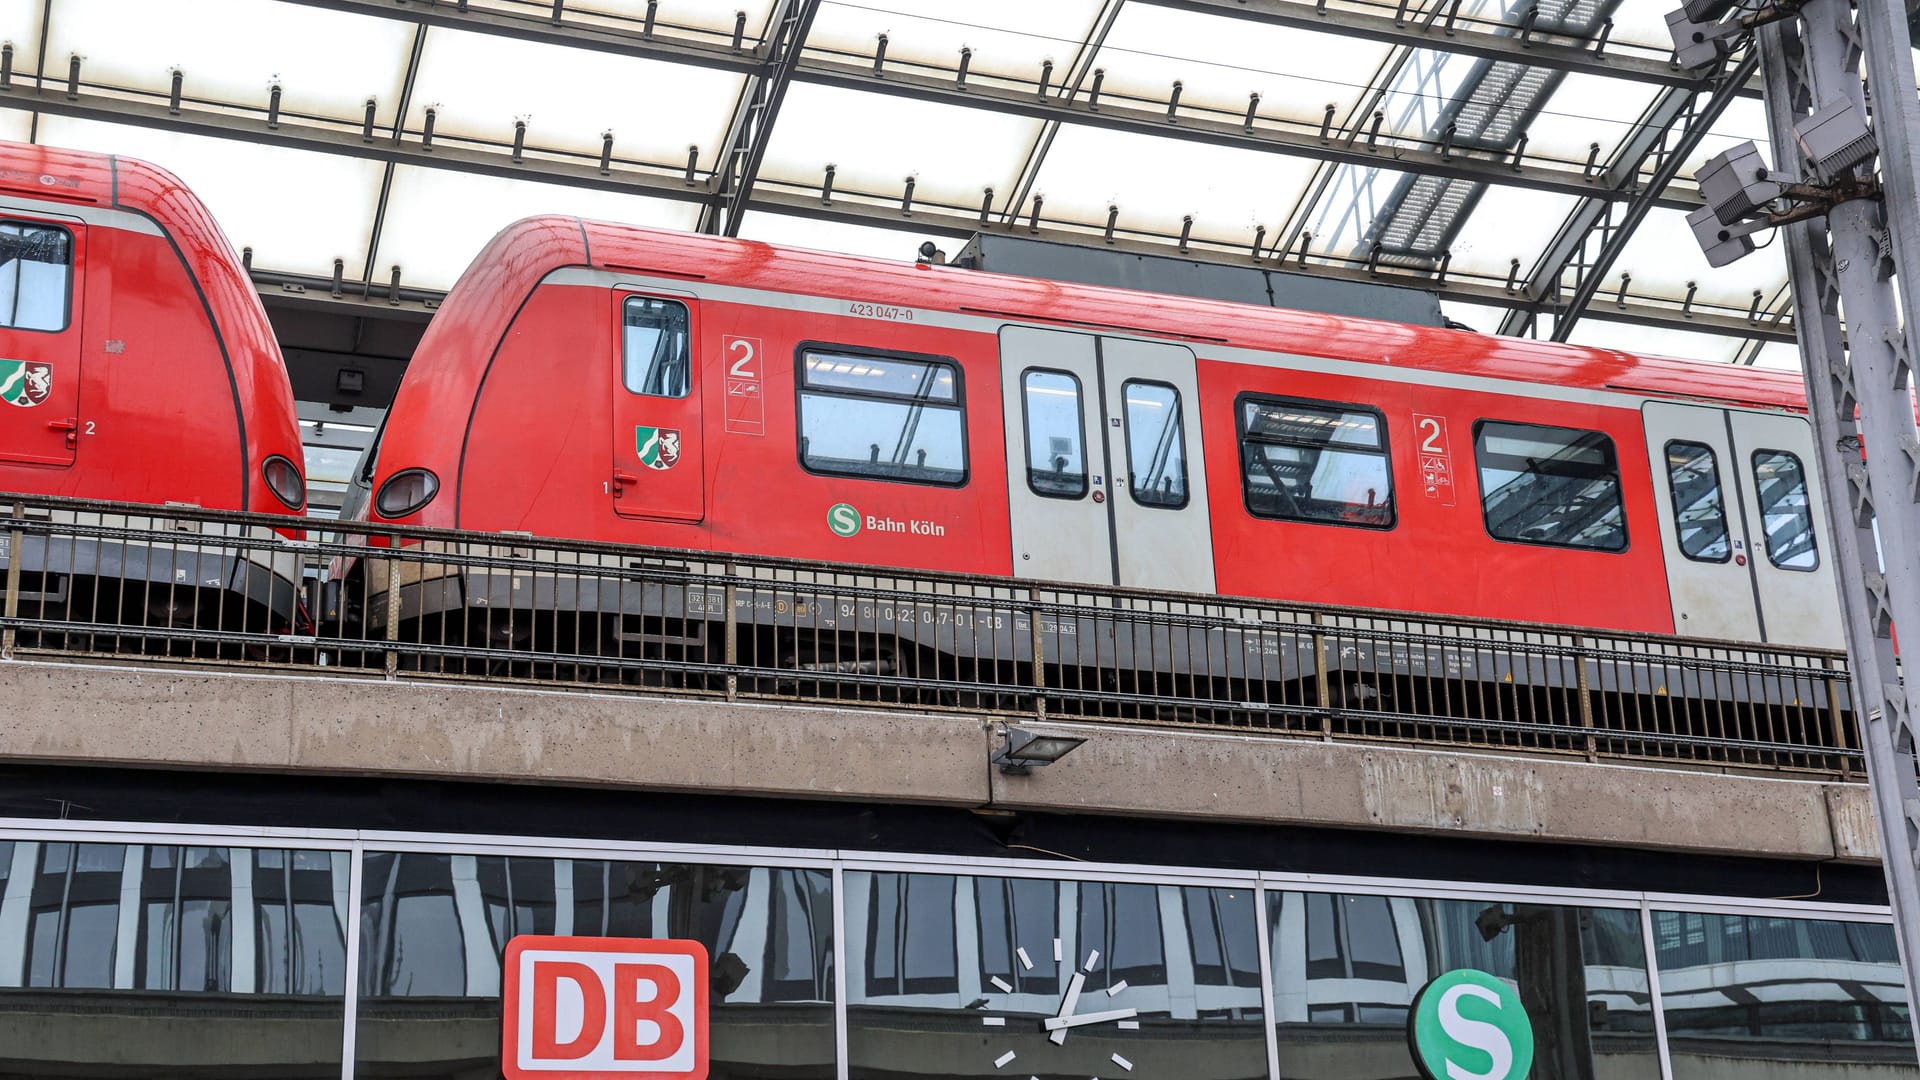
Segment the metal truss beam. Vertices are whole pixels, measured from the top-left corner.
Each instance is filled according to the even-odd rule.
[[[1612,198],[1587,198],[1575,208],[1537,262],[1525,288],[1528,305],[1511,311],[1500,327],[1501,334],[1520,335],[1535,330],[1541,314],[1550,310],[1554,317],[1551,338],[1564,342],[1592,303],[1612,267],[1649,211],[1666,204],[1662,197],[1694,149],[1758,69],[1758,51],[1750,48],[1741,60],[1701,87],[1665,90],[1615,156],[1605,175]],[[1642,179],[1642,171],[1652,161],[1653,175]],[[1574,276],[1570,286],[1565,279],[1570,270]]]
[[[759,47],[736,50],[730,44],[657,25],[653,32],[583,23],[575,19],[537,14],[519,14],[490,9],[469,8],[464,2],[420,0],[282,0],[288,3],[365,16],[397,20],[533,42],[751,74],[763,65]]]
[[[1362,132],[1331,132],[1324,142],[1317,132],[1293,131],[1215,118],[1194,109],[1170,119],[1165,105],[1156,110],[1116,97],[1103,97],[1096,105],[1039,95],[1035,90],[975,80],[960,87],[951,75],[934,76],[892,67],[877,75],[871,66],[811,59],[803,62],[795,77],[808,82],[937,103],[1225,147],[1549,191],[1586,197],[1606,190],[1585,173],[1581,163],[1526,159],[1516,167],[1507,157],[1469,156],[1460,150],[1444,151],[1430,140],[1380,138],[1371,149]],[[1697,195],[1682,189],[1657,196],[1658,203],[1688,210],[1701,204]],[[1625,191],[1601,196],[1627,198]]]
[[[1104,0],[1081,44],[1058,96],[1070,101],[1079,95],[1126,0]],[[1021,213],[1037,182],[1061,126],[1057,119],[1044,122],[1023,160],[1023,165],[1002,208],[1003,220],[1012,220]]]
[[[701,232],[738,236],[775,124],[810,29],[820,7],[820,0],[781,0],[770,17],[770,33],[764,66],[744,86],[716,162],[715,189],[719,198],[702,209],[698,227]]]

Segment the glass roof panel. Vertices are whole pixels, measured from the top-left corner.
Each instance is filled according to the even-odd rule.
[[[10,109],[0,109],[0,138],[10,141],[25,142],[29,140],[32,127],[32,114],[24,110]]]
[[[1689,282],[1698,282],[1697,302],[1747,311],[1755,288],[1770,298],[1786,278],[1784,247],[1776,241],[1777,233],[1761,233],[1753,239],[1765,246],[1732,263],[1718,268],[1709,267],[1681,211],[1653,208],[1628,241],[1613,268],[1606,289],[1614,289],[1622,272],[1632,274],[1632,294],[1684,298]]]
[[[1523,276],[1529,272],[1580,201],[1574,196],[1517,188],[1489,187],[1466,219],[1451,245],[1453,271],[1505,279],[1513,258],[1519,258]]]
[[[1311,251],[1346,257],[1363,250],[1368,239],[1368,233],[1382,206],[1397,189],[1405,173],[1386,169],[1340,165],[1334,167],[1326,187],[1315,202],[1306,221],[1306,230],[1312,234]]]
[[[1741,98],[1731,102],[1685,162],[1678,175],[1691,178],[1706,161],[1738,143],[1753,141],[1758,145],[1765,160],[1773,161],[1764,105],[1759,99]]]
[[[1251,244],[1257,224],[1274,230],[1292,209],[1313,172],[1313,162],[1301,158],[1081,127],[1062,127],[1034,188],[1046,198],[1043,217],[1104,226],[1109,203],[1120,206],[1118,228],[1178,235],[1183,214],[1194,216],[1192,236],[1236,245]]]
[[[0,42],[12,43],[16,49],[15,61],[17,70],[30,68],[32,60],[28,59],[37,48],[43,9],[42,5],[27,3],[0,4]]]
[[[348,275],[358,276],[364,265],[383,166],[376,162],[116,124],[42,115],[38,141],[48,145],[120,154],[148,160],[173,172],[206,203],[235,249],[254,248],[254,267],[330,277],[335,256],[344,259]]]
[[[1768,342],[1760,345],[1752,362],[1753,366],[1770,369],[1798,371],[1802,369],[1802,360],[1798,345],[1778,342]]]
[[[1527,154],[1584,163],[1594,142],[1600,145],[1599,163],[1610,162],[1662,89],[1649,83],[1574,73],[1565,76],[1546,102],[1542,113],[1527,126],[1529,145]]]
[[[836,164],[836,189],[898,197],[909,174],[917,178],[915,198],[977,208],[983,187],[991,186],[1004,198],[1043,122],[977,109],[947,106],[806,83],[791,84],[762,165],[762,177],[817,189],[828,163]]]
[[[282,86],[284,111],[359,120],[369,95],[379,100],[387,124],[399,94],[413,29],[404,22],[344,14],[301,5],[256,3],[249,0],[55,0],[46,55],[49,71],[64,73],[67,56],[82,53],[84,82],[164,93],[169,89],[172,67],[182,68],[186,96],[265,107],[270,83],[277,79]]]
[[[415,129],[423,122],[424,107],[436,106],[436,133],[511,144],[515,119],[528,118],[528,145],[599,157],[603,131],[614,130],[616,156],[682,168],[690,145],[699,145],[703,164],[713,160],[744,78],[729,72],[437,28],[427,35],[407,123]]]
[[[728,37],[732,34],[736,12],[746,13],[745,33],[750,40],[763,34],[773,6],[773,0],[726,0],[726,2],[664,4],[657,14],[656,26],[696,30]],[[570,0],[564,10],[567,21],[632,29],[644,24],[648,0]],[[495,4],[551,10],[551,0],[530,3],[526,0],[491,0]]]
[[[950,257],[957,254],[963,241],[957,238],[931,234],[917,234],[909,229],[896,230],[854,225],[762,212],[750,212],[744,218],[740,235],[745,238],[786,246],[906,261],[915,259],[921,241],[931,240]]]
[[[1106,73],[1102,92],[1123,93],[1154,101],[1165,101],[1175,80],[1183,82],[1181,104],[1210,108],[1236,116],[1244,113],[1250,92],[1261,93],[1260,116],[1318,123],[1328,102],[1350,109],[1392,50],[1385,44],[1235,20],[1228,26],[1223,18],[1150,5],[1132,4],[1123,7],[1096,59]]]
[[[477,252],[499,229],[518,219],[544,213],[574,214],[592,219],[683,230],[693,228],[698,217],[695,204],[530,182],[483,177],[404,166],[396,168],[376,263],[375,280],[385,281],[392,265],[400,265],[405,284],[423,288],[449,288]]]
[[[1584,318],[1574,327],[1570,343],[1625,351],[1644,356],[1660,356],[1687,360],[1726,363],[1733,360],[1742,340],[1723,336],[1599,319]]]
[[[1056,81],[1063,75],[1091,28],[1099,0],[971,0],[963,5],[944,0],[826,0],[821,6],[807,41],[808,52],[831,51],[858,57],[872,57],[878,33],[888,33],[888,60],[955,67],[962,45],[973,49],[971,71],[1037,80],[1043,59],[1056,61]]]

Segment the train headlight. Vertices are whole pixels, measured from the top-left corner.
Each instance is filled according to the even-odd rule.
[[[285,457],[275,455],[267,458],[262,465],[264,479],[269,490],[290,510],[299,511],[304,507],[306,500],[305,483],[297,467]]]
[[[391,519],[404,517],[425,507],[438,493],[439,481],[433,473],[424,469],[408,469],[395,474],[382,485],[375,499],[375,507],[381,516]]]

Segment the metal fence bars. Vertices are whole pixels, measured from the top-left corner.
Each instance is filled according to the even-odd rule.
[[[9,655],[30,653],[331,670],[342,675],[547,684],[744,699],[874,703],[1039,718],[1269,732],[1332,740],[1385,741],[1859,777],[1860,765],[1843,656],[1838,652],[1089,586],[485,534],[326,522],[323,531],[288,531],[286,518],[0,495],[0,564],[6,571],[0,647]]]

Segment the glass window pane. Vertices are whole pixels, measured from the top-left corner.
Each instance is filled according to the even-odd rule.
[[[950,364],[888,356],[832,353],[808,350],[805,354],[802,378],[807,389],[841,390],[864,395],[882,395],[916,401],[956,404],[960,401],[956,371]]]
[[[1916,1067],[1904,985],[1889,925],[1759,916],[1654,912],[1655,943],[1674,1080],[1712,1080],[1731,1075],[1764,1075],[1785,1080],[1818,1080],[1869,1075],[1913,1076]]]
[[[765,1077],[769,1066],[793,1080],[829,1080],[834,1074],[831,876],[825,870],[692,865],[541,858],[370,853],[365,857],[361,966],[364,993],[359,1003],[356,1049],[359,1076],[406,1076],[415,1080],[467,1080],[496,1069],[501,1036],[500,958],[507,941],[520,932],[551,933],[568,903],[574,935],[695,939],[708,949],[710,1079]],[[572,883],[571,899],[555,882]],[[446,969],[429,979],[429,965]]]
[[[980,955],[984,972],[967,963],[951,983],[914,987],[864,971],[848,986],[848,1075],[854,1080],[947,1080],[954,1077],[1096,1077],[1177,1075],[1186,1080],[1253,1080],[1267,1075],[1254,904],[1248,890],[848,871],[847,932],[854,942],[895,940],[897,954]],[[1078,1017],[1056,1043],[1044,1023]],[[927,905],[881,903],[884,897],[914,898],[933,897]],[[1014,975],[992,971],[1004,956]],[[1204,950],[1191,946],[1194,935],[1211,941]]]
[[[1699,443],[1675,441],[1667,444],[1666,452],[1677,539],[1684,556],[1695,561],[1726,562],[1732,554],[1715,453],[1708,447]]]
[[[1591,1080],[1596,1077],[1659,1077],[1638,911],[1479,901],[1270,892],[1268,901],[1280,1074],[1292,1080],[1395,1080],[1420,1074],[1407,1048],[1407,1027],[1414,998],[1433,979],[1462,967],[1482,971],[1514,987],[1536,1042],[1530,1080]]]
[[[957,368],[949,362],[809,350],[802,352],[799,421],[800,459],[809,470],[831,474],[953,486],[966,482],[965,423]]]
[[[689,393],[691,360],[690,353],[690,318],[687,306],[675,301],[644,297],[630,297],[625,301],[623,324],[623,379],[626,389],[637,394],[682,399]]]
[[[345,1010],[339,974],[327,989],[288,987],[286,856],[222,846],[64,844],[54,858],[41,861],[28,911],[28,980],[25,988],[0,988],[0,1045],[10,1074],[120,1080],[172,1077],[339,1076]],[[322,870],[308,870],[304,886],[329,900],[345,900],[348,860],[320,852]],[[251,888],[253,904],[240,903]]]
[[[1262,517],[1379,528],[1391,527],[1395,520],[1389,460],[1384,441],[1384,421],[1377,412],[1354,407],[1277,399],[1241,399],[1243,483],[1249,512]]]
[[[36,331],[61,331],[67,326],[72,262],[72,238],[65,229],[14,222],[0,222],[0,327]],[[0,383],[0,397],[13,388]]]
[[[1034,369],[1023,373],[1022,385],[1025,416],[1028,480],[1030,489],[1040,496],[1077,499],[1087,494],[1087,473],[1084,443],[1084,421],[1080,382],[1075,376],[1064,372]]]
[[[1181,399],[1176,389],[1165,384],[1128,380],[1122,388],[1125,411],[1125,430],[1128,448],[1129,485],[1134,501],[1147,507],[1183,508],[1189,500]]]
[[[1617,552],[1626,549],[1627,539],[1618,468],[1612,439],[1598,432],[1488,421],[1476,424],[1476,455],[1488,533],[1498,539],[1535,544]]]
[[[1765,531],[1768,556],[1774,566],[1787,570],[1812,571],[1818,567],[1818,557],[1804,469],[1797,456],[1783,451],[1761,450],[1753,454],[1753,465],[1758,503]]]

